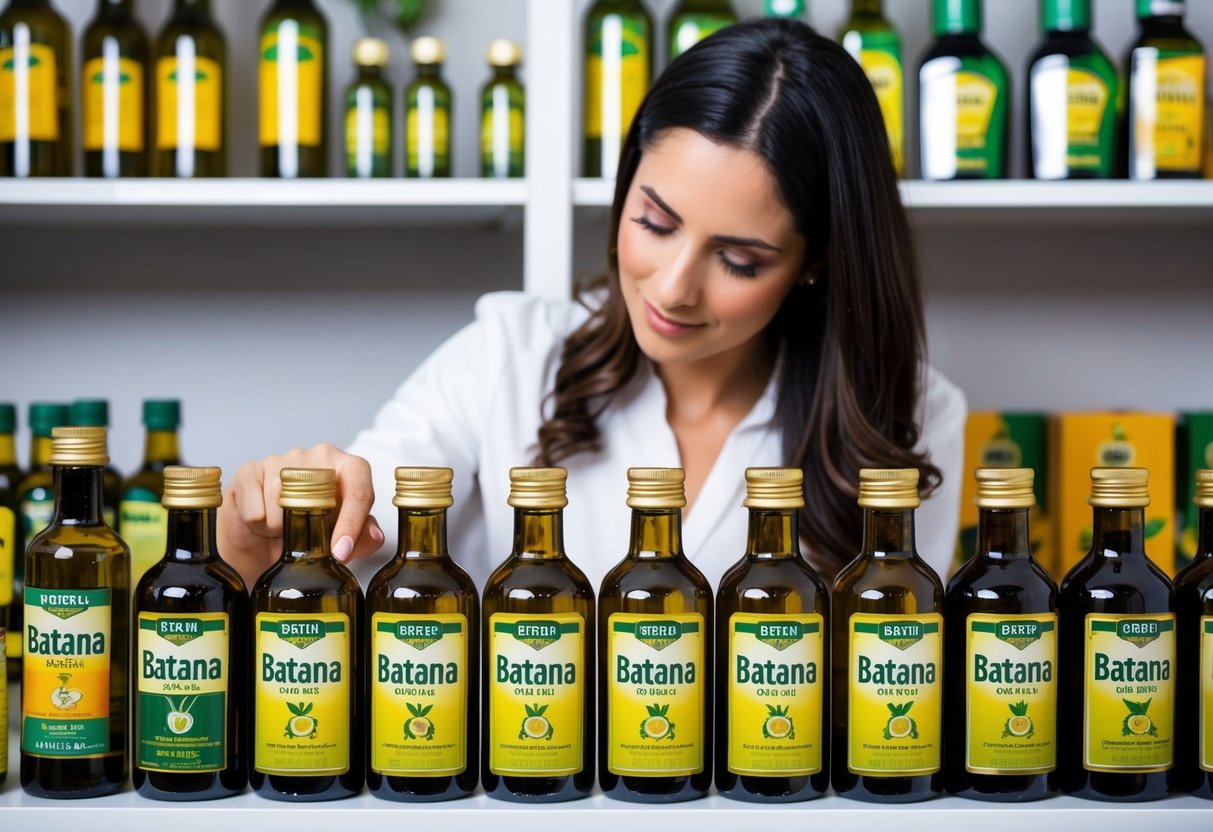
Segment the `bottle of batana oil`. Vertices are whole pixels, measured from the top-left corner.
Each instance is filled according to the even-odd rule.
[[[0,407],[0,627],[8,629],[14,607],[20,607],[20,600],[16,592],[16,561],[23,556],[17,489],[23,474],[17,464],[15,447],[16,407],[10,403],[2,403]],[[19,658],[20,628],[6,638],[14,644],[10,649],[4,640],[5,652]],[[20,675],[19,661],[7,662],[7,678],[16,680]]]
[[[399,509],[398,552],[372,579],[367,592],[371,665],[368,782],[371,793],[387,799],[413,802],[447,800],[472,794],[478,781],[479,599],[473,580],[451,558],[447,550],[446,510],[452,505],[452,470],[447,468],[397,467],[395,504]]]
[[[512,468],[509,503],[515,510],[513,552],[487,579],[483,599],[485,665],[482,780],[490,797],[521,802],[552,802],[587,797],[594,784],[594,593],[587,579],[564,553],[562,508],[566,505],[566,471],[561,468]]]
[[[227,54],[224,36],[211,15],[211,0],[175,0],[172,15],[159,36],[154,65],[156,91],[153,127],[155,138],[152,167],[154,176],[186,178],[226,176],[226,84]]]
[[[494,73],[481,91],[481,176],[488,178],[512,178],[525,176],[525,90],[517,76],[517,70],[522,61],[522,48],[520,44],[506,39],[497,39],[491,42],[488,53],[488,62]]]
[[[1032,555],[1029,532],[1029,511],[1035,504],[1033,469],[977,469],[978,544],[976,552],[950,581],[945,598],[945,715],[944,777],[947,790],[967,798],[1013,802],[1039,799],[1053,793],[1057,753],[1057,587]]]
[[[670,17],[667,27],[668,61],[672,61],[693,46],[713,33],[737,22],[737,18],[729,0],[680,0]]]
[[[73,147],[71,121],[72,81],[72,38],[69,26],[46,0],[12,0],[0,15],[0,177],[71,176]]]
[[[142,796],[164,800],[203,800],[238,794],[247,785],[248,597],[241,577],[216,551],[216,511],[221,503],[220,469],[171,466],[165,469],[163,505],[168,512],[168,535],[165,556],[142,576],[135,590],[136,629],[135,686],[133,701],[133,784]]]
[[[684,555],[681,538],[681,513],[685,503],[683,470],[675,468],[629,468],[627,505],[633,510],[629,554],[604,577],[599,597],[599,638],[602,645],[600,677],[600,786],[609,797],[638,802],[675,802],[704,796],[712,782],[711,718],[713,693],[711,667],[712,591],[709,583]]]
[[[388,44],[379,38],[361,38],[354,43],[353,56],[358,75],[345,91],[345,124],[346,176],[358,178],[382,178],[391,176],[392,134],[392,91],[383,74],[388,62]]]
[[[146,400],[143,404],[143,422],[147,429],[144,459],[141,469],[125,482],[119,510],[119,527],[132,552],[132,578],[136,583],[152,565],[159,561],[164,552],[167,533],[167,513],[161,504],[163,492],[163,471],[167,466],[180,464],[178,428],[180,424],[180,403],[176,400]]]
[[[840,40],[845,49],[859,62],[873,87],[880,106],[889,140],[894,166],[898,176],[904,176],[904,77],[900,37],[884,15],[882,0],[852,0],[850,18],[844,27]]]
[[[327,22],[312,0],[276,0],[263,18],[260,29],[259,74],[261,171],[263,176],[284,178],[323,177],[327,175],[327,141],[328,83]]]
[[[446,56],[446,47],[441,40],[431,37],[422,37],[413,42],[410,54],[418,75],[405,90],[406,122],[406,177],[417,178],[450,177],[452,160],[452,96],[450,87],[440,75]]]
[[[94,177],[147,176],[148,164],[146,119],[149,81],[147,70],[149,55],[149,38],[134,18],[134,0],[98,0],[96,15],[83,33],[82,48],[81,90],[84,169],[85,175]]]
[[[1092,550],[1069,571],[1062,583],[1059,597],[1061,667],[1058,783],[1065,792],[1089,799],[1116,801],[1140,801],[1162,798],[1167,792],[1167,770],[1173,766],[1173,752],[1176,643],[1172,587],[1166,575],[1148,559],[1144,549],[1144,508],[1149,504],[1148,471],[1140,468],[1094,468],[1089,502],[1094,508]]]
[[[750,468],[745,471],[749,528],[746,554],[722,578],[717,597],[717,645],[716,788],[724,797],[757,802],[788,802],[820,797],[829,786],[827,711],[827,588],[800,554],[797,517],[804,504],[802,470],[794,468]]]
[[[282,469],[280,474],[284,545],[282,557],[259,578],[251,595],[253,618],[253,735],[250,785],[258,794],[279,801],[314,801],[338,799],[358,794],[364,782],[364,730],[361,720],[364,690],[360,636],[364,605],[362,592],[354,573],[331,556],[332,512],[336,505],[336,475],[332,469]]]
[[[833,732],[832,785],[844,797],[875,802],[909,802],[931,798],[941,791],[942,647],[942,587],[937,576],[915,551],[913,510],[920,505],[916,469],[861,469],[858,501],[863,510],[863,540],[861,554],[839,573],[832,592]]]
[[[129,694],[129,551],[119,536],[105,525],[102,513],[102,469],[108,461],[105,429],[92,427],[57,427],[53,429],[54,514],[50,525],[30,541],[25,559],[21,748],[21,784],[27,793],[41,797],[75,799],[119,792],[127,778],[127,698]]]
[[[77,427],[84,426],[109,428],[109,402],[105,400],[76,400],[69,407],[69,426]],[[121,531],[117,524],[118,508],[121,498],[124,478],[114,465],[107,465],[103,471],[103,493],[104,507],[103,514],[107,525],[116,531]]]
[[[1207,799],[1213,799],[1213,469],[1197,471],[1195,500],[1199,517],[1199,540],[1195,560],[1175,577],[1175,605],[1177,616],[1177,660],[1176,723],[1190,726],[1189,730],[1177,732],[1175,739],[1175,766],[1171,774],[1172,790],[1189,791]]]
[[[622,146],[636,112],[650,85],[653,70],[654,30],[652,19],[640,0],[597,0],[587,13],[584,29],[584,118],[583,175],[589,177],[614,177]]]

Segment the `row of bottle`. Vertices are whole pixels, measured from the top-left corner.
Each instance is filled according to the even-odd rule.
[[[221,177],[227,175],[227,51],[225,39],[212,16],[210,0],[178,0],[153,49],[134,15],[134,0],[99,0],[96,16],[83,33],[80,84],[84,169],[87,176]],[[66,176],[72,174],[70,29],[48,0],[12,0],[0,19],[0,176]],[[259,48],[259,135],[261,174],[288,178],[328,175],[328,29],[324,16],[311,0],[277,0],[261,21]],[[345,174],[355,178],[392,176],[394,93],[382,73],[388,62],[388,44],[374,37],[356,41],[353,52],[357,75],[343,94]],[[452,92],[440,74],[447,50],[439,39],[425,37],[414,40],[410,53],[417,75],[404,91],[406,177],[451,177]],[[516,74],[522,59],[521,47],[512,41],[494,40],[487,57],[493,74],[481,91],[481,174],[487,178],[523,176],[525,92]]]
[[[1094,469],[1091,494],[1096,530],[1092,551],[1058,587],[1031,557],[1027,512],[1034,502],[1031,469],[981,469],[977,473],[982,518],[978,552],[946,588],[915,552],[913,519],[919,490],[917,470],[863,470],[857,491],[864,527],[862,551],[828,588],[800,554],[797,518],[805,503],[800,469],[747,469],[748,545],[715,594],[681,549],[682,470],[630,469],[631,540],[626,557],[607,574],[597,594],[562,549],[566,473],[560,468],[512,468],[509,503],[515,510],[514,549],[481,592],[448,554],[445,515],[452,502],[450,469],[398,468],[399,549],[362,592],[355,577],[329,551],[337,484],[331,469],[281,470],[282,552],[248,594],[215,547],[219,470],[173,467],[165,473],[169,536],[164,558],[130,590],[125,544],[102,524],[100,471],[107,460],[103,428],[55,429],[56,520],[27,549],[20,782],[32,795],[77,798],[116,791],[126,780],[128,679],[134,785],[145,796],[175,800],[221,797],[251,787],[273,800],[324,800],[356,795],[366,781],[377,796],[400,801],[442,800],[471,794],[479,779],[490,796],[515,801],[561,801],[588,795],[597,779],[607,796],[645,803],[702,797],[713,783],[727,797],[760,802],[805,801],[828,791],[876,803],[921,800],[946,790],[980,800],[1023,801],[1063,791],[1096,800],[1147,800],[1180,788],[1213,798],[1213,473],[1198,477],[1205,552],[1173,585],[1144,555],[1142,509],[1149,501],[1145,469]]]

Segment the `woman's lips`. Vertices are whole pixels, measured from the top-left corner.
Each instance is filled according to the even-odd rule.
[[[659,334],[668,337],[675,337],[687,334],[704,326],[704,324],[693,324],[676,321],[663,315],[647,301],[645,304],[646,318],[651,328]]]

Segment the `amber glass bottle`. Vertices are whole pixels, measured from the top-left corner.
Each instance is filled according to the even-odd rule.
[[[82,138],[85,176],[106,178],[147,176],[148,171],[147,129],[146,124],[150,82],[148,74],[149,44],[147,35],[135,19],[135,0],[98,0],[96,14],[82,35],[82,65],[80,77]]]
[[[328,52],[328,22],[312,0],[275,0],[261,21],[259,50],[259,78],[261,170],[263,176],[285,178],[322,177],[327,176]]]
[[[188,178],[225,176],[227,172],[227,104],[226,89],[227,51],[224,35],[211,15],[211,0],[175,0],[173,12],[161,33],[157,44],[154,70],[156,81],[154,132],[155,137],[152,170],[154,176]]]
[[[1213,470],[1199,470],[1196,475],[1195,502],[1199,509],[1199,540],[1195,559],[1175,577],[1175,599],[1177,618],[1178,672],[1176,718],[1177,724],[1188,726],[1187,730],[1177,732],[1175,739],[1175,767],[1172,772],[1171,786],[1173,790],[1192,792],[1207,799],[1213,799]]]
[[[0,16],[0,177],[70,176],[73,170],[72,113],[72,39],[70,27],[47,0],[11,0]],[[17,72],[17,67],[25,67],[25,72]]]

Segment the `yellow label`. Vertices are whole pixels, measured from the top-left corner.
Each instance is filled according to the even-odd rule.
[[[14,574],[16,551],[16,516],[12,509],[5,506],[0,506],[0,607],[9,605],[13,602]],[[0,627],[4,623],[0,621]]]
[[[111,58],[101,57],[94,58],[85,63],[82,76],[83,142],[85,151],[100,151],[109,148],[137,152],[144,148],[144,80],[143,67],[138,61],[115,56]]]
[[[59,139],[56,59],[53,47],[21,39],[15,45],[0,48],[0,142],[11,142],[21,138],[33,141],[55,141]],[[17,112],[20,106],[25,112]]]
[[[260,144],[264,147],[286,144],[316,147],[320,146],[322,131],[322,97],[324,86],[324,47],[320,40],[300,29],[296,21],[284,20],[274,29],[263,34],[260,43]]]
[[[218,62],[206,57],[194,57],[186,58],[174,56],[160,58],[156,70],[158,96],[157,147],[162,150],[174,150],[180,145],[198,151],[216,152],[222,148],[222,103],[223,85],[222,70]]]
[[[352,162],[356,161],[365,150],[368,156],[383,155],[390,152],[390,122],[388,110],[382,107],[366,107],[364,112],[362,107],[352,107],[347,110],[346,123],[346,140],[347,154]]]
[[[375,613],[371,620],[373,676],[371,691],[371,767],[375,772],[393,776],[450,776],[464,771],[467,759],[468,640],[466,618],[456,614],[412,615]]]
[[[489,695],[488,764],[493,774],[520,776],[563,776],[578,773],[583,768],[585,703],[584,680],[584,620],[575,613],[528,615],[497,613],[490,618],[488,651]]]
[[[120,504],[119,510],[121,535],[131,550],[131,581],[132,591],[146,571],[164,556],[167,543],[168,512],[159,503],[135,499],[125,499]]]
[[[875,92],[887,131],[895,168],[899,176],[904,173],[904,83],[902,66],[897,57],[883,50],[866,49],[861,51],[859,61]]]
[[[4,640],[5,653],[6,659],[20,659],[22,655],[21,633],[17,632],[6,632]]]
[[[823,665],[823,620],[821,615],[767,615],[736,613],[729,620],[728,771],[738,774],[764,776],[804,776],[819,772],[822,767],[822,721],[825,669]]]
[[[1069,67],[1067,77],[1067,120],[1068,142],[1070,146],[1098,146],[1100,142],[1100,135],[1106,111],[1110,101],[1109,91],[1104,80],[1095,73],[1085,69]]]
[[[494,106],[483,111],[481,127],[481,148],[482,158],[493,160],[495,173],[498,177],[508,175],[511,154],[521,156],[524,151],[524,114],[521,108],[508,106],[508,91],[503,87],[499,87],[500,95],[494,94]]]
[[[935,613],[923,615],[883,615],[856,613],[849,620],[848,768],[852,773],[882,776],[911,776],[932,774],[940,768],[942,707],[942,665],[941,616]]]
[[[602,21],[601,41],[591,47],[585,62],[585,137],[591,139],[625,136],[648,88],[649,82],[649,42],[645,32],[632,21],[626,21],[618,16],[609,16]]]
[[[1056,767],[1057,655],[1057,615],[1053,613],[1026,615],[972,614],[967,620],[966,681],[966,771],[979,774],[1037,774],[1051,771]]]
[[[956,73],[956,84],[957,106],[956,113],[957,149],[984,149],[987,143],[990,123],[998,92],[996,85],[987,76],[963,70]]]
[[[1157,65],[1157,117],[1154,126],[1154,147],[1157,170],[1165,171],[1188,171],[1200,169],[1203,144],[1206,64],[1203,54],[1179,57],[1159,58]]]
[[[1085,626],[1084,703],[1083,726],[1084,768],[1090,771],[1137,773],[1164,771],[1171,767],[1174,715],[1174,683],[1172,670],[1175,658],[1174,614],[1119,615],[1087,614]]]
[[[422,177],[432,176],[438,168],[449,163],[450,151],[450,115],[448,107],[436,105],[433,89],[423,86],[417,93],[417,104],[408,109],[406,120],[406,158],[408,170]]]
[[[1200,684],[1198,698],[1199,706],[1200,768],[1205,771],[1213,771],[1213,616],[1203,616],[1200,621]]]
[[[609,712],[606,765],[611,773],[622,775],[659,776],[687,776],[704,770],[705,645],[703,617],[699,614],[653,615],[617,613],[610,615],[607,628],[607,693]]]
[[[335,613],[293,614],[258,613],[256,617],[255,682],[255,737],[253,755],[257,772],[295,776],[314,775],[339,775],[349,770],[350,758],[351,651],[350,626],[347,615]]]

